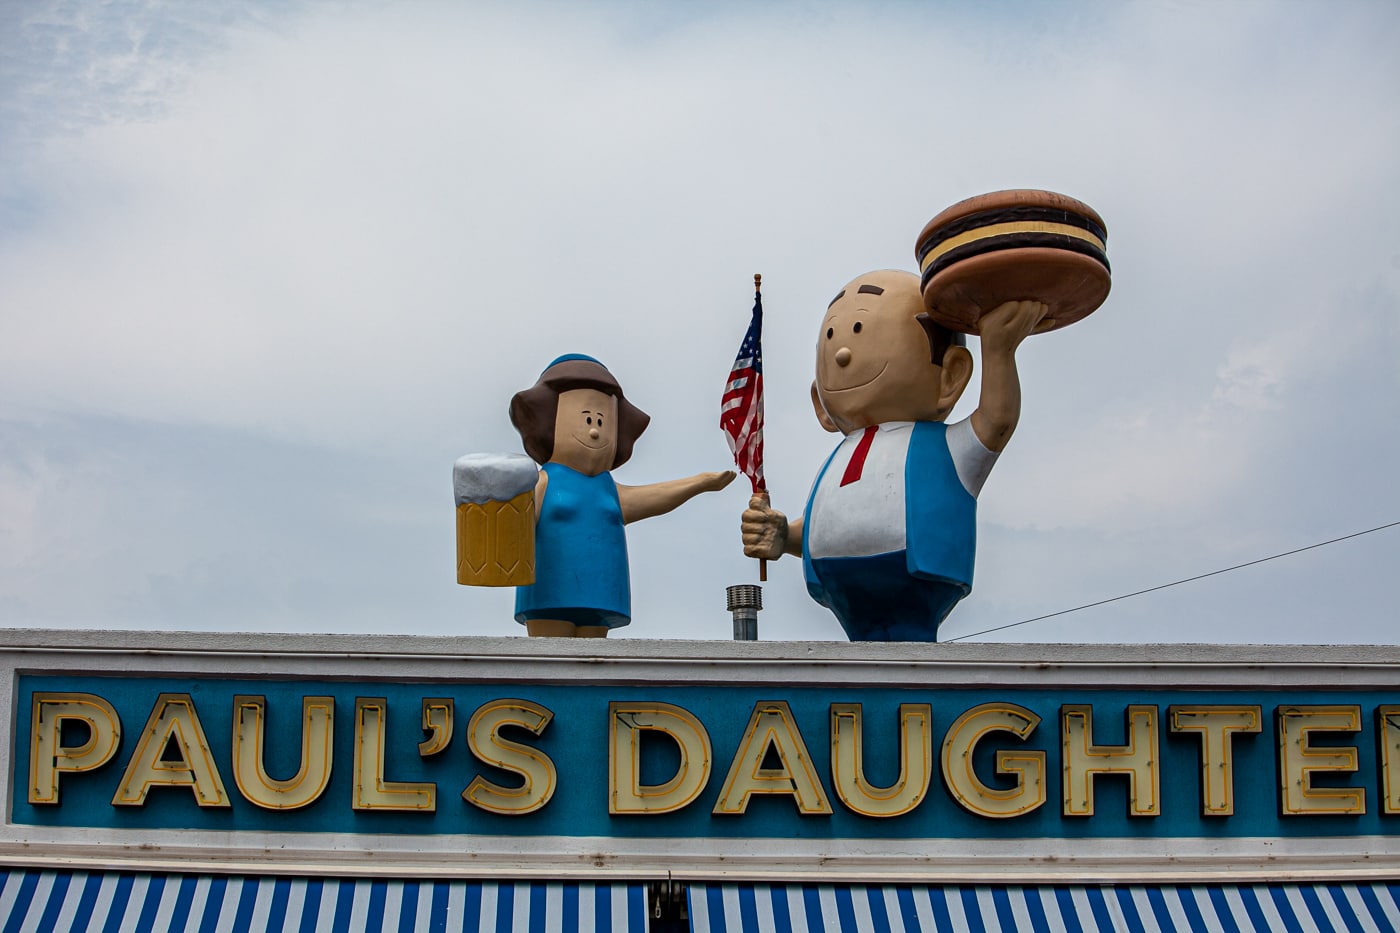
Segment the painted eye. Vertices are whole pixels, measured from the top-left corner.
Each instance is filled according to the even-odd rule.
[[[599,416],[597,420],[597,425],[601,428],[603,425],[603,417]]]
[[[593,419],[591,416],[587,416],[586,419],[586,423],[591,426],[593,423]]]
[[[832,339],[834,335],[834,328],[828,328],[826,334],[828,340]]]
[[[860,333],[862,329],[862,323],[858,321],[853,326],[853,333]]]

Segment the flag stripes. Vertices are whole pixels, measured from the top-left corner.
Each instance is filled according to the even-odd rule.
[[[749,478],[755,493],[766,488],[763,473],[763,422],[764,418],[761,344],[762,314],[761,295],[756,292],[752,318],[731,370],[721,401],[720,424],[739,470]]]

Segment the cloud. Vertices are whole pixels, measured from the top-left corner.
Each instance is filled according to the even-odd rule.
[[[1021,353],[1027,408],[1016,438],[986,488],[979,588],[954,619],[1088,601],[1382,520],[1399,509],[1393,493],[1400,270],[1394,231],[1400,114],[1393,101],[1400,16],[1387,6],[982,6],[932,11],[904,5],[729,5],[689,10],[622,5],[101,5],[54,3],[27,12],[1,42],[8,66],[0,120],[0,382],[4,511],[15,516],[7,595],[35,619],[109,613],[174,620],[210,609],[211,626],[263,616],[278,626],[372,625],[327,582],[341,572],[364,605],[412,604],[422,627],[454,626],[463,600],[496,619],[510,610],[500,593],[431,592],[423,570],[399,555],[384,574],[352,540],[394,540],[393,553],[431,562],[449,463],[465,451],[519,449],[504,406],[557,353],[580,350],[604,358],[655,421],[621,480],[638,483],[722,467],[728,458],[716,425],[718,392],[747,321],[752,273],[765,279],[769,476],[777,505],[795,513],[829,444],[807,405],[815,321],[838,286],[868,268],[913,266],[913,239],[928,218],[952,201],[991,188],[1042,185],[1082,197],[1106,215],[1116,282],[1107,306],[1068,331],[1032,338]],[[640,634],[725,634],[720,589],[753,575],[734,543],[738,487],[631,530],[638,617],[658,620]],[[290,467],[263,480],[321,504],[306,514],[243,490],[262,527],[227,548],[201,532],[193,492],[207,464],[163,455],[211,437]],[[98,481],[112,504],[84,521],[124,559],[88,601],[60,589],[65,560],[102,563],[91,543],[58,533],[77,518],[54,485],[106,469],[110,450],[143,464]],[[764,632],[840,636],[804,593],[790,560],[775,565]],[[178,549],[123,528],[140,501],[171,518]],[[339,483],[313,481],[307,451],[356,466]],[[263,540],[291,514],[332,533],[295,532],[286,551]],[[96,424],[102,441],[71,462],[53,453]],[[1257,637],[1311,637],[1302,621],[1250,628]],[[353,521],[319,498],[333,487],[356,503]],[[390,468],[422,472],[422,485],[389,483]],[[673,586],[703,577],[701,585],[680,609]]]

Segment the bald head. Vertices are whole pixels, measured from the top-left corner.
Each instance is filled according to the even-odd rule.
[[[890,301],[898,301],[911,309],[912,315],[923,311],[919,277],[912,273],[899,270],[877,270],[860,276],[848,283],[830,303],[829,309],[848,297],[859,302],[866,295],[883,299],[888,293]]]
[[[931,358],[930,347],[941,328],[930,323],[924,308],[918,275],[898,270],[879,270],[862,275],[848,283],[828,306],[818,338],[816,380],[812,389],[818,417],[828,429],[848,432],[868,425],[888,422],[942,420],[951,406],[942,383],[943,352]],[[947,341],[936,349],[947,350]]]

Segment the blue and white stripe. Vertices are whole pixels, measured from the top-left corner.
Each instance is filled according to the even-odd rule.
[[[910,931],[1154,931],[1158,930],[1223,931],[1400,931],[1400,882],[1373,883],[1222,885],[1026,886],[690,885],[688,903],[692,930],[701,933],[768,931],[829,931],[875,933]]]
[[[646,891],[642,884],[619,884],[381,880],[13,870],[0,874],[0,933],[63,933],[67,931],[212,933],[344,931],[375,933],[414,933],[432,931],[559,931],[644,933],[647,928]]]

